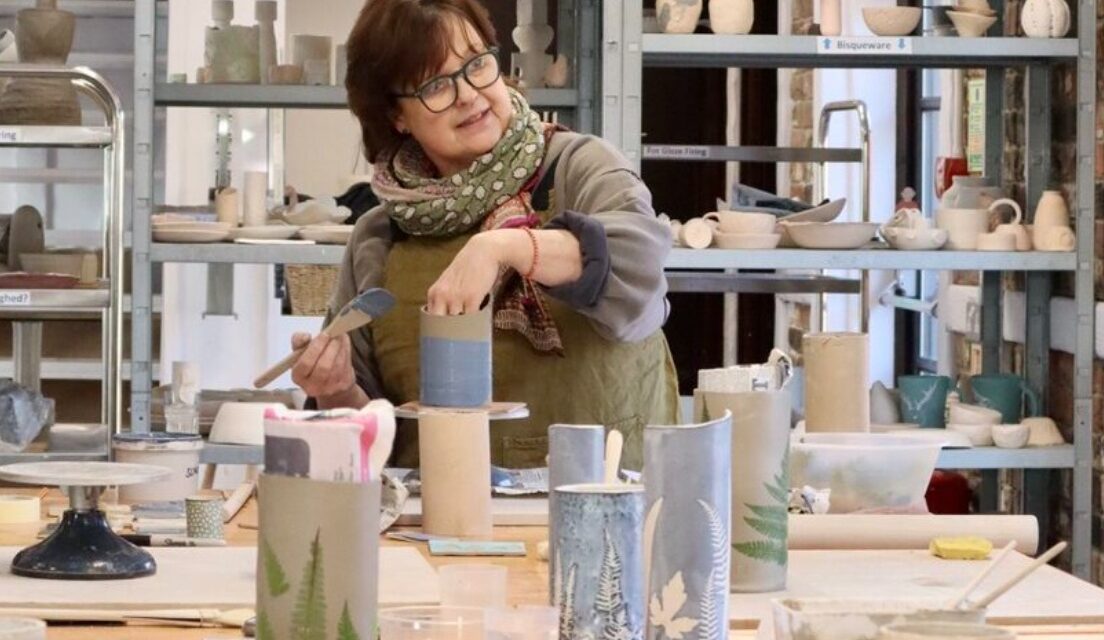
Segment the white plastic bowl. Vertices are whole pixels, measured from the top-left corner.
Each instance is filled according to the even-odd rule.
[[[924,497],[941,450],[941,442],[911,438],[905,435],[849,433],[797,435],[791,445],[791,487],[831,488],[830,513],[847,513],[859,511],[909,510],[924,506]]]
[[[918,7],[895,7],[863,7],[862,12],[864,21],[872,33],[879,36],[905,36],[911,34],[919,24],[922,16],[922,9]]]
[[[209,441],[214,443],[264,446],[264,413],[267,408],[283,408],[283,404],[275,403],[224,402],[220,407],[216,416],[210,432]]]
[[[979,623],[985,620],[985,610],[948,610],[945,601],[830,598],[773,599],[771,603],[775,640],[800,640],[811,638],[822,640],[876,640],[879,636],[879,629],[892,623],[937,621],[944,622]]]

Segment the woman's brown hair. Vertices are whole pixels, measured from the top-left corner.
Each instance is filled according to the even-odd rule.
[[[493,24],[484,6],[477,0],[367,0],[348,38],[346,87],[349,107],[360,122],[365,153],[369,161],[375,162],[378,157],[396,148],[404,138],[394,129],[393,120],[397,106],[393,92],[411,90],[438,70],[450,56],[453,30],[457,24],[469,23],[488,47],[498,45]]]

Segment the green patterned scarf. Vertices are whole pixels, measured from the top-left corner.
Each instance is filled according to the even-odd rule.
[[[492,150],[476,159],[467,169],[449,177],[440,177],[419,144],[411,137],[393,154],[377,162],[372,185],[376,196],[391,205],[390,216],[403,232],[416,236],[448,237],[461,234],[480,224],[486,216],[516,195],[538,170],[544,157],[545,138],[541,121],[522,96],[513,89],[509,89],[514,113],[501,139]]]

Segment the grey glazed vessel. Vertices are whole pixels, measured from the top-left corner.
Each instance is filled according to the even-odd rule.
[[[654,640],[694,637],[698,640],[726,640],[728,627],[727,609],[730,567],[731,435],[732,423],[731,414],[725,411],[719,419],[704,423],[676,426],[647,426],[644,437],[644,480],[647,504],[643,535],[648,607],[647,639]]]
[[[580,425],[554,424],[549,427],[549,513],[554,513],[557,495],[554,489],[560,486],[578,484],[593,484],[602,482],[604,469],[604,444],[605,428],[601,425]],[[549,519],[549,601],[554,606],[559,606],[558,593],[553,584],[556,573],[556,522],[554,518]]]
[[[560,598],[560,640],[642,640],[644,627],[643,568],[641,542],[644,496],[644,487],[637,485],[592,485],[565,485],[554,490],[558,494],[552,518],[556,521],[557,570],[553,578],[553,588]]]

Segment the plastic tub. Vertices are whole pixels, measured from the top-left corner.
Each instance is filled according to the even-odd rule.
[[[173,472],[170,477],[161,481],[136,485],[123,486],[119,488],[120,501],[126,503],[139,503],[181,501],[195,493],[198,487],[198,470],[203,441],[199,435],[174,433],[129,433],[115,435],[113,441],[115,460],[119,462],[154,465],[168,468]]]

